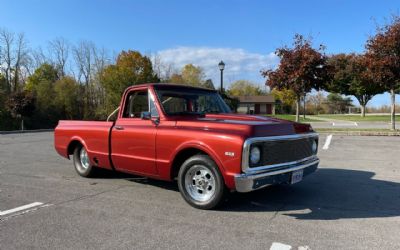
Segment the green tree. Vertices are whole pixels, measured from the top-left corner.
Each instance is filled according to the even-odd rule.
[[[78,99],[80,86],[79,85],[74,78],[67,76],[62,78],[55,82],[54,90],[55,92],[55,103],[58,110],[60,111],[61,117],[68,119],[75,119],[79,117],[79,108],[83,103],[79,97]]]
[[[44,63],[38,68],[35,71],[32,75],[28,77],[25,87],[25,90],[32,92],[36,96],[37,107],[40,111],[47,112],[53,107],[54,103],[55,94],[54,89],[54,85],[58,78],[58,70],[54,67],[48,63]]]
[[[228,90],[228,94],[232,96],[253,96],[262,95],[266,93],[260,88],[260,87],[253,83],[249,81],[245,80],[240,80],[233,82],[230,86]]]
[[[38,67],[31,76],[28,77],[25,86],[25,90],[33,92],[35,92],[37,87],[39,86],[42,81],[50,81],[55,82],[58,78],[58,71],[51,64],[47,63],[44,63]]]
[[[27,82],[26,80],[25,90],[32,93],[35,98],[35,105],[36,109],[29,121],[32,128],[52,128],[56,125],[58,120],[61,118],[59,110],[57,108],[55,101],[56,94],[54,89],[55,83],[58,79],[58,70],[53,66],[47,63],[44,63],[37,68],[32,75],[28,77]]]
[[[305,39],[302,35],[296,34],[294,38],[293,48],[283,47],[277,49],[276,53],[280,59],[279,67],[275,70],[267,70],[262,72],[262,75],[267,79],[266,83],[271,89],[276,88],[280,90],[283,89],[291,89],[296,95],[296,121],[299,121],[300,99],[313,89],[320,89],[327,80],[326,56],[324,54],[324,46],[320,45],[319,49],[314,49],[312,46],[311,40]]]
[[[178,84],[184,84],[184,81],[181,74],[175,73],[173,74],[172,74],[170,78],[167,82]]]
[[[329,93],[327,97],[327,102],[329,109],[329,113],[344,113],[348,110],[346,110],[349,106],[353,106],[352,103],[352,101],[350,97],[345,97],[343,98],[340,94],[334,93]]]
[[[330,57],[327,62],[328,66],[331,70],[332,78],[325,87],[327,91],[344,94],[345,95],[354,95],[359,102],[361,107],[361,116],[365,117],[365,111],[367,103],[372,99],[374,95],[381,93],[384,91],[380,85],[375,83],[371,78],[368,69],[367,61],[364,55],[350,54],[338,54]]]
[[[204,82],[204,73],[202,68],[198,66],[194,66],[193,64],[188,64],[184,66],[182,70],[182,78],[185,84],[193,86],[198,86],[202,87]]]
[[[105,98],[105,110],[102,106],[98,112],[101,116],[105,116],[116,108],[119,104],[123,92],[128,86],[145,83],[159,82],[159,79],[153,70],[151,60],[146,56],[142,56],[140,52],[128,50],[130,51],[122,51],[118,56],[115,64],[112,64],[104,68],[102,72],[102,86],[104,87],[106,95]]]
[[[211,79],[204,80],[205,76],[203,69],[199,66],[195,66],[192,64],[187,64],[182,68],[180,73],[178,73],[172,74],[169,80],[170,83],[173,83],[186,85],[200,87],[212,89],[215,89],[214,85]]]
[[[277,88],[273,88],[275,89],[272,89],[271,93],[280,105],[280,107],[278,107],[279,111],[283,113],[291,113],[294,105],[296,102],[296,94],[293,90],[289,89],[284,89],[278,90]]]

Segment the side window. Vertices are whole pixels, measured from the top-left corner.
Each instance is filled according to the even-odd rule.
[[[151,93],[149,96],[149,91],[147,90],[142,90],[138,91],[134,91],[128,94],[127,101],[126,99],[123,115],[124,118],[141,118],[141,113],[144,112],[150,112],[152,117],[159,117],[159,115],[156,107],[154,101],[155,103],[154,97]]]
[[[128,94],[127,99],[125,103],[125,109],[124,107],[123,117],[126,118],[140,118],[141,116],[141,112],[149,112],[148,91],[146,90],[141,90],[139,91],[134,91]]]

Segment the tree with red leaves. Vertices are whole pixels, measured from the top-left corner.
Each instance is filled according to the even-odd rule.
[[[324,46],[320,45],[318,49],[313,49],[311,39],[305,39],[301,34],[296,34],[294,38],[293,48],[289,48],[285,46],[276,50],[276,54],[280,57],[280,63],[277,69],[263,71],[262,74],[266,79],[266,83],[271,89],[275,88],[279,90],[288,89],[293,90],[296,94],[296,121],[299,122],[299,113],[301,96],[304,96],[313,89],[320,89],[327,80],[328,76],[326,64],[326,57],[324,53]]]
[[[400,90],[400,16],[394,16],[391,23],[385,25],[377,28],[377,33],[368,39],[366,46],[367,51],[366,55],[371,73],[375,82],[382,86],[384,90],[390,92],[391,100],[391,129],[395,130],[395,93]]]

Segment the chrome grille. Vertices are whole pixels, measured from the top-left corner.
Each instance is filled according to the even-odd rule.
[[[282,140],[270,141],[258,142],[251,145],[254,146],[259,146],[261,150],[261,161],[256,165],[252,165],[250,164],[249,168],[261,166],[278,164],[297,161],[311,156],[313,155],[312,150],[312,143],[316,138],[308,137],[310,138],[301,138],[294,140]]]

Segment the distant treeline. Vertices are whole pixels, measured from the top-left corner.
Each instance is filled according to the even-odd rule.
[[[111,58],[107,50],[97,47],[93,42],[83,41],[73,45],[64,38],[57,38],[49,42],[46,50],[30,48],[24,34],[16,34],[5,29],[0,29],[0,130],[7,130],[20,129],[23,121],[25,129],[54,128],[60,119],[73,119],[94,120],[103,119],[119,105],[121,95],[126,87],[136,84],[154,82],[173,82],[210,88],[214,88],[211,79],[206,79],[202,69],[191,64],[186,65],[180,70],[175,70],[171,65],[162,63],[160,57],[143,55],[139,52],[131,50],[120,52],[115,58]]]
[[[131,85],[152,82],[171,82],[211,88],[215,88],[213,82],[205,77],[202,68],[191,64],[186,65],[177,71],[171,64],[164,63],[158,55],[148,56],[134,50],[121,51],[116,57],[111,57],[106,49],[100,48],[90,41],[83,41],[73,44],[62,38],[57,38],[49,42],[45,48],[32,49],[23,33],[17,34],[5,29],[0,29],[0,130],[20,129],[23,122],[26,129],[53,128],[60,119],[81,119],[86,120],[103,119],[119,105],[121,95],[125,88]],[[400,87],[400,17],[394,16],[390,23],[378,28],[375,34],[366,41],[365,53],[359,54],[354,53],[329,55],[325,55],[325,46],[321,45],[317,48],[313,48],[311,39],[307,39],[296,33],[292,47],[285,46],[277,49],[276,54],[281,58],[277,68],[260,72],[266,79],[266,83],[280,102],[281,112],[291,112],[285,109],[295,105],[298,119],[302,99],[304,108],[310,108],[315,110],[311,113],[343,111],[345,106],[351,104],[350,100],[339,95],[354,95],[361,105],[361,112],[364,116],[366,104],[378,93],[390,92],[391,99],[392,129],[395,125],[395,93],[399,93]],[[252,95],[262,95],[266,93],[250,81],[240,80],[230,84],[225,97],[234,110],[238,100],[227,96]],[[329,102],[323,101],[321,96],[313,98],[304,97],[314,89],[339,94],[331,96]],[[320,107],[309,103],[321,103]]]

